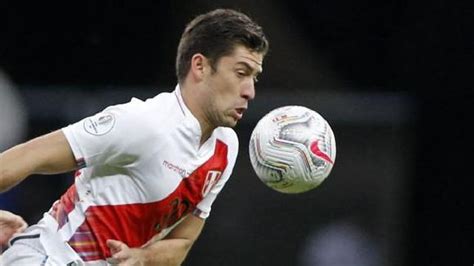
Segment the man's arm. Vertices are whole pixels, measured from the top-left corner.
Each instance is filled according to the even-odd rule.
[[[0,154],[0,193],[6,191],[16,185],[27,177],[32,174],[52,174],[72,171],[77,167],[76,162],[68,142],[62,131],[58,130],[16,146]]]
[[[142,248],[130,248],[125,244],[119,241],[113,240],[108,240],[107,243],[113,255],[111,260],[119,265],[157,265],[176,266],[182,264],[193,244],[200,234],[205,222],[204,220],[191,214],[186,217],[177,227],[173,229],[165,239],[150,242]]]

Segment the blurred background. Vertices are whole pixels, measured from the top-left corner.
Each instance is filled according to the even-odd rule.
[[[233,176],[215,203],[203,233],[188,257],[185,265],[319,265],[323,266],[354,265],[473,265],[472,173],[473,145],[469,126],[472,122],[473,88],[470,83],[473,71],[473,8],[465,1],[350,1],[346,0],[324,1],[176,1],[135,2],[106,1],[50,6],[42,2],[1,1],[2,22],[0,42],[0,151],[27,140],[73,123],[110,105],[129,101],[132,96],[144,99],[175,88],[174,63],[178,41],[185,24],[196,15],[218,7],[236,8],[254,18],[264,29],[272,46],[264,62],[264,71],[257,86],[257,96],[243,121],[237,127],[241,148]],[[335,133],[338,152],[335,166],[329,178],[317,189],[298,195],[279,194],[265,187],[253,173],[248,156],[248,139],[259,118],[274,108],[291,104],[303,105],[317,111],[329,121]],[[33,176],[0,197],[0,207],[21,214],[28,223],[35,223],[73,181],[72,174],[49,176]]]

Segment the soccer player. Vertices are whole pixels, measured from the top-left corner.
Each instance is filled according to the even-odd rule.
[[[14,147],[0,155],[0,191],[6,191],[32,174],[50,174],[76,170],[75,182],[38,222],[10,239],[10,248],[3,254],[4,265],[105,265],[109,264],[130,265],[178,265],[183,262],[193,243],[197,239],[210,212],[212,204],[231,174],[238,151],[238,138],[232,129],[242,117],[250,102],[255,96],[255,79],[262,70],[263,59],[268,49],[268,42],[260,26],[242,13],[227,9],[218,9],[198,16],[186,26],[179,43],[176,64],[178,84],[172,92],[158,94],[154,98],[143,101],[134,98],[128,103],[108,107],[101,112],[69,126]]]

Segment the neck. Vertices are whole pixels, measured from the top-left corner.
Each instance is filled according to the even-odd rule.
[[[198,92],[197,88],[192,88],[188,85],[184,84],[180,84],[180,88],[183,101],[187,107],[198,121],[200,125],[201,130],[201,134],[200,145],[201,145],[210,137],[212,133],[215,128],[210,122],[205,113],[201,103],[203,103],[202,95]]]

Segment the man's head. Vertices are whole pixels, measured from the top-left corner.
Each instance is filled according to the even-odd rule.
[[[184,32],[178,48],[177,65],[177,73],[184,100],[190,110],[199,121],[204,136],[211,133],[214,128],[222,126],[227,127],[234,127],[242,117],[248,106],[248,102],[255,98],[255,83],[257,75],[262,72],[263,59],[268,49],[268,43],[261,28],[244,14],[232,10],[218,9],[197,17],[189,23]]]
[[[230,9],[218,9],[198,16],[187,25],[183,33],[178,47],[176,63],[176,72],[179,84],[183,82],[187,75],[191,66],[191,62],[193,55],[199,53],[205,56],[208,60],[213,70],[215,71],[217,63],[221,57],[231,54],[234,50],[236,46],[242,46],[253,52],[265,55],[268,50],[269,45],[261,27],[244,14]]]

